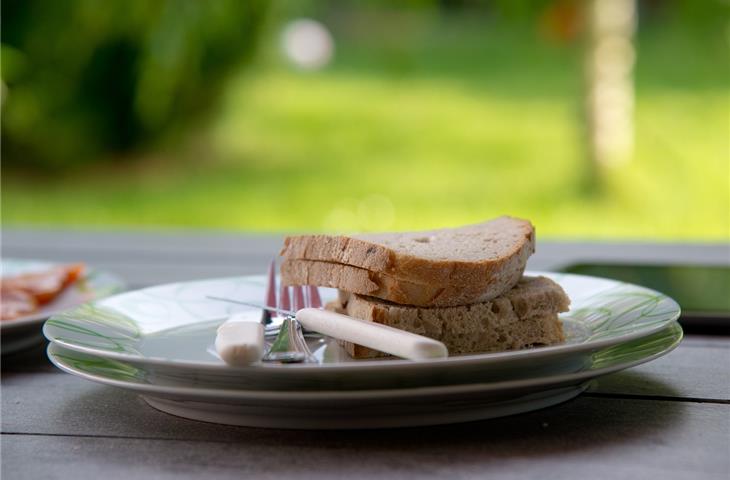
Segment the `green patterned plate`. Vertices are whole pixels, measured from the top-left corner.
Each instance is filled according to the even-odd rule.
[[[585,366],[573,373],[491,382],[405,388],[350,390],[338,388],[328,391],[271,391],[209,388],[190,381],[169,385],[159,385],[149,367],[132,365],[66,349],[53,342],[48,349],[49,359],[62,370],[86,379],[140,393],[149,404],[158,409],[178,416],[211,422],[260,427],[287,428],[372,428],[428,425],[484,419],[525,412],[559,403],[580,394],[592,379],[655,359],[673,350],[681,341],[682,329],[674,322],[654,334],[617,345],[600,349],[590,355]]]
[[[264,295],[264,276],[253,276],[170,284],[122,294],[89,304],[53,317],[45,324],[44,333],[48,339],[69,349],[134,365],[147,365],[163,381],[175,382],[180,378],[196,378],[211,384],[250,388],[321,388],[322,382],[330,384],[341,382],[352,388],[381,388],[384,383],[408,386],[458,383],[465,380],[484,381],[501,377],[573,371],[582,367],[587,356],[593,351],[649,335],[665,327],[679,316],[680,310],[676,302],[657,292],[630,284],[579,275],[542,273],[560,283],[572,300],[571,311],[561,317],[568,337],[564,344],[518,351],[459,356],[423,362],[400,360],[350,360],[334,343],[321,340],[313,346],[321,363],[295,365],[257,364],[249,367],[233,368],[226,365],[216,356],[213,346],[217,326],[233,313],[243,311],[246,307],[205,299],[210,295],[260,302]],[[335,290],[322,289],[323,299],[334,298]]]

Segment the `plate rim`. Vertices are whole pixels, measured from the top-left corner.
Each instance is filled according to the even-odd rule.
[[[580,353],[606,347],[652,335],[678,319],[681,314],[681,308],[674,299],[658,291],[638,285],[607,278],[560,272],[536,271],[524,271],[524,275],[542,275],[561,283],[556,277],[574,277],[611,282],[616,286],[627,285],[645,292],[661,296],[663,300],[668,301],[673,308],[666,321],[646,328],[610,338],[599,339],[582,343],[553,345],[526,349],[486,353],[469,354],[417,362],[404,359],[368,359],[351,362],[312,364],[290,364],[260,363],[239,367],[211,361],[207,362],[199,362],[133,355],[122,352],[114,352],[68,342],[54,337],[49,331],[49,323],[43,324],[43,335],[50,341],[61,345],[70,350],[137,365],[151,365],[182,368],[193,368],[203,371],[234,371],[242,374],[263,371],[305,371],[326,369],[337,370],[379,368],[396,365],[402,368],[421,368],[425,365],[446,364],[456,366],[489,364],[515,358],[529,357],[537,359],[568,353]],[[204,279],[156,285],[137,290],[124,292],[126,294],[143,291],[148,289],[210,281],[222,281],[245,278],[265,278],[261,275],[238,276]],[[49,320],[55,319],[52,315]]]
[[[678,347],[684,336],[683,330],[677,321],[672,321],[661,330],[670,331],[672,343],[663,349],[641,358],[626,362],[618,362],[613,365],[596,369],[591,368],[577,372],[522,379],[464,384],[401,388],[397,389],[368,389],[339,391],[335,390],[317,391],[285,390],[273,391],[235,389],[218,389],[209,387],[177,386],[138,383],[108,378],[100,374],[92,374],[73,368],[54,357],[54,349],[62,349],[66,348],[54,342],[48,343],[47,352],[48,359],[58,368],[65,372],[97,383],[133,391],[142,395],[147,394],[174,395],[202,398],[233,400],[284,400],[298,394],[300,400],[340,399],[344,400],[369,398],[391,398],[396,395],[400,398],[424,395],[482,393],[548,387],[568,382],[577,382],[586,381],[652,361],[669,353]]]
[[[42,323],[56,315],[64,311],[75,308],[85,303],[99,300],[105,297],[98,295],[94,290],[94,296],[74,306],[63,309],[59,309],[49,312],[38,312],[30,315],[26,315],[19,318],[6,320],[0,320],[0,332],[9,332],[16,329]],[[126,292],[127,283],[120,276],[108,271],[91,266],[84,261],[86,268],[83,279],[97,277],[101,277],[108,281],[112,289],[109,295],[114,295]],[[2,263],[8,262],[29,263],[51,267],[68,264],[74,262],[63,262],[35,259],[13,258],[1,258]],[[44,308],[51,307],[55,300],[44,306]]]

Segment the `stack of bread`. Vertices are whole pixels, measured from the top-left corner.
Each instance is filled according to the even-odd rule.
[[[530,222],[512,217],[502,217],[483,223],[458,228],[406,233],[366,234],[348,236],[306,235],[286,237],[282,251],[281,278],[284,285],[311,285],[338,288],[339,299],[329,303],[326,308],[357,318],[383,324],[439,340],[447,346],[450,355],[517,349],[562,342],[565,337],[557,314],[568,310],[569,299],[559,285],[547,278],[523,276],[526,264],[535,247],[535,232]],[[345,348],[353,358],[373,358],[384,354],[356,344],[346,343]]]

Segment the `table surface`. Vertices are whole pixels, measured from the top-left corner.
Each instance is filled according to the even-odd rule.
[[[85,479],[176,478],[462,478],[621,478],[727,478],[730,473],[730,337],[688,335],[675,351],[655,361],[598,379],[586,393],[561,405],[511,417],[445,426],[363,431],[291,431],[222,426],[180,419],[152,409],[133,393],[85,381],[57,370],[46,359],[43,346],[2,358],[2,436],[0,446],[2,479],[70,478]],[[179,232],[153,233],[11,230],[2,232],[2,258],[26,258],[60,261],[84,261],[96,267],[111,270],[126,278],[131,289],[166,282],[262,272],[281,244],[281,237],[220,233]],[[577,261],[685,262],[711,264],[729,264],[730,248],[727,244],[668,244],[564,242],[542,242],[527,268],[550,270]]]

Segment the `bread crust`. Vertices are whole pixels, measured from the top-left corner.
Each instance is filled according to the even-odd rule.
[[[501,276],[524,270],[528,258],[535,250],[535,229],[529,221],[507,216],[503,216],[483,223],[461,227],[415,232],[351,235],[353,236],[303,235],[286,237],[280,255],[286,260],[313,260],[348,265],[375,272],[387,274],[400,279],[422,284],[455,285],[467,285],[492,281],[497,283]]]
[[[503,273],[490,281],[475,282],[465,286],[449,284],[443,285],[436,283],[420,283],[398,278],[386,273],[372,271],[350,265],[329,262],[293,259],[284,261],[281,265],[281,281],[286,285],[314,285],[335,288],[348,292],[375,297],[396,303],[426,307],[466,305],[490,300],[510,289],[522,276],[523,268]]]

